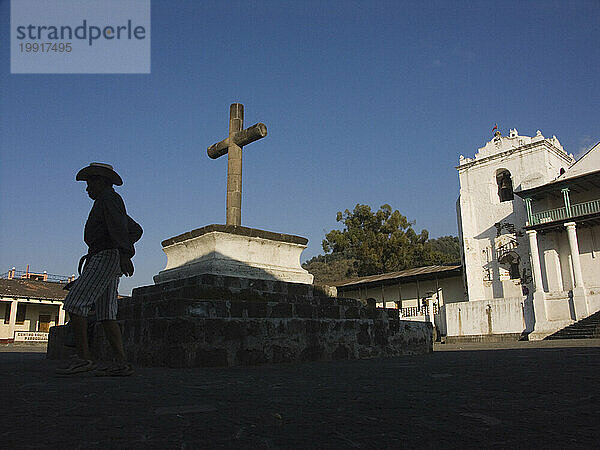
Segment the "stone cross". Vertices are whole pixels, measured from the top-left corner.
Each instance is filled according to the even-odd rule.
[[[228,157],[227,187],[226,208],[226,225],[241,225],[242,170],[242,147],[266,136],[267,132],[266,124],[258,123],[246,129],[243,129],[244,107],[241,103],[232,103],[230,107],[229,136],[225,139],[208,147],[207,152],[209,157],[215,159],[227,153]]]

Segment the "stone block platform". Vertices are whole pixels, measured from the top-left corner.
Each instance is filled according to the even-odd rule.
[[[312,284],[314,276],[300,266],[300,256],[308,241],[303,237],[234,225],[212,224],[163,241],[162,246],[167,258],[167,267],[154,277],[154,283],[162,283],[173,280],[183,279],[203,274],[225,275],[245,278],[286,281],[286,282]]]
[[[126,352],[130,361],[140,366],[197,367],[250,365],[299,361],[367,358],[408,354],[428,353],[432,351],[432,329],[430,323],[399,321],[398,310],[365,307],[362,303],[352,299],[328,297],[323,289],[312,285],[204,274],[135,289],[131,298],[120,300],[119,313]],[[66,327],[51,327],[48,349],[48,359],[64,358],[66,349],[63,344]],[[91,346],[98,359],[110,359],[110,353],[101,325],[97,324],[92,330]]]

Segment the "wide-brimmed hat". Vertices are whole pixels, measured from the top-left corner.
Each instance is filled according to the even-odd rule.
[[[88,166],[83,168],[77,173],[76,178],[77,181],[86,181],[92,176],[101,176],[106,178],[110,180],[112,184],[119,186],[123,184],[121,177],[115,172],[112,166],[108,164],[102,163],[93,162]]]

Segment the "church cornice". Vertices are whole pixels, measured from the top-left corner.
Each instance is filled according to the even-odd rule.
[[[572,158],[562,150],[553,145],[548,139],[544,139],[544,140],[527,144],[517,147],[482,158],[469,161],[454,167],[459,171],[459,173],[476,165],[481,165],[509,156],[514,153],[531,151],[540,147],[540,146],[544,146],[555,154],[563,159],[570,164],[574,163],[574,159]]]

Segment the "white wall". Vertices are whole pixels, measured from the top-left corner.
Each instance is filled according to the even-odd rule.
[[[530,331],[533,325],[531,308],[525,301],[523,297],[514,297],[516,298],[495,299],[448,304],[445,307],[447,331],[447,336],[459,336],[516,333],[520,333],[526,330]]]
[[[592,288],[587,290],[587,297],[588,305],[590,310],[590,314],[592,314],[598,311],[600,311],[600,288]]]
[[[577,227],[576,231],[578,239],[578,244],[580,252],[580,259],[585,287],[600,287],[600,226],[588,227],[590,228]],[[598,193],[596,198],[600,198],[600,193]]]

